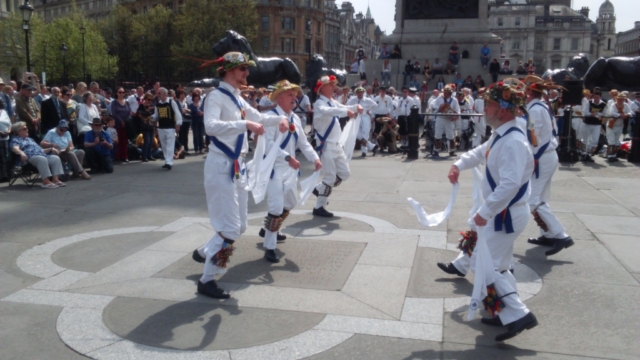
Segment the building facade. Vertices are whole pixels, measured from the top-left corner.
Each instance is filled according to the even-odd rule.
[[[613,4],[608,0],[606,0],[600,7],[598,17],[596,21],[596,26],[594,29],[592,42],[595,49],[595,58],[604,57],[609,57],[614,56],[615,52],[616,40],[615,22],[616,22],[615,10]]]
[[[256,8],[259,15],[258,35],[256,41],[258,45],[253,47],[254,52],[261,57],[272,57],[289,58],[296,64],[304,76],[306,72],[306,65],[311,56],[316,53],[323,54],[325,47],[325,5],[323,0],[257,0]]]
[[[336,69],[344,69],[342,52],[341,51],[341,29],[340,10],[337,6],[334,0],[325,0],[325,39],[324,58],[329,68]]]
[[[640,56],[640,21],[636,21],[634,24],[634,28],[630,30],[618,33],[616,39],[615,56],[624,56],[633,57]]]
[[[70,0],[36,0],[30,2],[34,7],[34,13],[35,13],[47,22],[51,21],[56,18],[70,14],[73,10],[74,3],[78,10],[82,11],[89,19],[100,19],[106,17],[118,2],[118,0],[75,0],[75,2]]]
[[[343,69],[348,69],[355,60],[356,57],[355,52],[360,47],[364,48],[368,58],[373,60],[379,46],[380,36],[378,35],[376,41],[376,27],[375,20],[371,18],[371,14],[369,8],[366,16],[361,13],[355,13],[355,9],[351,2],[343,2],[340,11],[340,21],[341,57]]]

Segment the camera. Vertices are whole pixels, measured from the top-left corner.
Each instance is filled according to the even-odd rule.
[[[103,142],[105,139],[103,136],[99,136],[99,142]]]

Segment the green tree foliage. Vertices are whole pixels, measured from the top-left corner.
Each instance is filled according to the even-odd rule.
[[[120,71],[117,77],[121,77],[127,79],[134,79],[136,73],[143,71],[142,56],[141,48],[143,32],[143,27],[138,17],[125,7],[118,5],[111,11],[109,16],[98,22],[97,26],[109,49],[111,54],[117,58]]]
[[[31,71],[39,74],[46,70],[48,83],[56,82],[60,83],[63,76],[63,68],[66,64],[68,80],[73,81],[83,81],[82,37],[80,29],[84,19],[80,13],[76,12],[68,16],[57,18],[52,22],[46,24],[35,14],[31,17],[30,26],[30,37]],[[86,73],[91,75],[93,79],[106,79],[109,73],[114,74],[117,70],[116,57],[107,57],[107,46],[95,23],[85,21],[85,51]],[[4,56],[0,56],[0,65],[7,68],[26,69],[26,57],[24,33],[21,29],[21,19],[19,13],[12,13],[10,17],[0,22],[0,42]],[[68,50],[64,62],[61,47],[64,42]]]

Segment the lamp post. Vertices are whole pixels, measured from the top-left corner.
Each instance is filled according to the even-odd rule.
[[[85,51],[85,37],[86,29],[83,23],[82,26],[80,28],[80,32],[82,36],[82,47],[83,67],[83,80],[87,81],[86,80],[86,70]]]
[[[309,61],[311,61],[311,56],[312,38],[312,20],[310,19],[308,20],[307,21],[307,26],[309,30],[308,33],[308,38],[309,44],[308,53]]]
[[[68,83],[66,69],[66,60],[67,48],[65,44],[66,43],[63,43],[60,49],[63,60],[63,85],[67,84]]]
[[[47,42],[48,41],[44,40],[43,45],[44,45],[43,52],[43,71],[46,75],[46,58]]]
[[[27,72],[31,72],[30,65],[29,39],[29,24],[32,14],[34,10],[33,6],[29,4],[29,0],[25,0],[25,2],[19,7],[22,17],[23,23],[22,28],[25,32],[26,55],[27,67]]]

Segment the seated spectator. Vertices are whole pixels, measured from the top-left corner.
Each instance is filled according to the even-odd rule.
[[[382,46],[379,51],[379,55],[378,58],[381,59],[387,59],[390,57],[391,53],[387,48],[387,44],[383,42]]]
[[[460,73],[457,73],[455,78],[454,78],[453,82],[456,86],[457,89],[461,89],[464,81],[464,79],[462,78]]]
[[[27,135],[29,135],[27,126],[25,122],[20,121],[11,126],[11,130],[14,135],[11,139],[10,144],[11,151],[20,157],[16,164],[20,166],[28,162],[37,168],[42,180],[42,188],[50,189],[67,186],[61,181],[58,176],[64,174],[63,168],[60,159],[57,155],[57,151],[53,148],[43,149],[32,139]]]
[[[13,166],[10,162],[9,142],[10,140],[10,130],[12,123],[7,111],[4,110],[5,105],[4,100],[0,97],[0,182],[4,182],[9,180],[10,176],[10,171]]]
[[[458,45],[457,47],[457,42],[454,41],[452,45],[449,50],[449,59],[456,69],[460,59],[460,55]]]
[[[358,74],[359,66],[359,65],[357,61],[354,61],[351,65],[350,70],[350,74]]]
[[[391,84],[391,67],[390,63],[388,59],[386,59],[383,64],[381,74],[382,72],[382,84],[384,87],[385,81],[386,78],[389,87]]]
[[[408,80],[411,80],[413,76],[414,72],[414,68],[412,62],[411,64],[411,60],[407,60],[407,62],[405,65],[403,73],[403,86],[407,84]]]
[[[512,72],[510,68],[510,64],[509,60],[505,60],[500,70],[500,74],[512,74]]]
[[[516,74],[521,75],[526,75],[528,72],[523,63],[521,62],[523,61],[519,61],[516,70]]]
[[[399,126],[396,120],[392,118],[384,121],[380,134],[377,138],[379,148],[382,153],[386,148],[390,154],[398,153],[397,146],[397,139],[399,132]]]
[[[88,163],[91,168],[91,173],[94,174],[101,172],[106,173],[113,173],[113,162],[111,158],[111,151],[114,147],[108,132],[104,131],[101,119],[96,117],[92,120],[91,127],[92,130],[85,132],[84,136],[85,136],[84,142],[85,154]]]
[[[432,76],[432,80],[436,78],[434,77],[437,75],[442,75],[444,74],[443,69],[443,65],[444,64],[440,63],[439,58],[436,58],[434,63],[432,66],[432,73],[431,71]]]
[[[41,143],[41,148],[53,148],[58,151],[58,155],[63,163],[70,163],[73,168],[73,175],[76,177],[80,177],[86,180],[90,180],[91,178],[89,174],[84,170],[82,166],[85,155],[84,151],[80,149],[75,150],[69,130],[69,123],[65,120],[60,120],[56,127],[48,131]]]
[[[481,50],[481,56],[480,54],[481,61],[481,65],[484,67],[482,68],[487,68],[488,64],[489,64],[490,54],[490,48],[488,47],[486,42],[485,42]]]
[[[455,67],[451,61],[452,60],[448,60],[444,70],[445,74],[451,75],[455,73]]]
[[[416,75],[420,75],[421,73],[421,66],[419,62],[420,61],[416,61],[415,63],[414,61],[414,74]]]
[[[149,149],[150,156],[146,159],[143,158],[142,162],[156,161],[156,158],[162,158],[162,150],[159,146],[156,137],[151,137],[152,140]],[[139,154],[143,155],[145,150],[145,137],[141,132],[136,139],[136,145]]]
[[[380,83],[377,78],[374,78],[374,80],[372,84],[370,85],[374,88],[378,88],[380,87]]]
[[[402,57],[401,49],[397,43],[394,47],[390,57],[388,58],[393,59],[401,59]]]
[[[431,66],[428,59],[425,59],[425,62],[422,69],[422,73],[424,77],[425,80],[428,80],[431,72]]]
[[[436,89],[441,91],[443,90],[445,85],[445,81],[443,77],[444,76],[439,76],[439,77],[436,84]]]
[[[473,89],[474,88],[474,84],[473,80],[471,76],[468,76],[461,85],[462,89],[463,88]]]
[[[407,87],[412,88],[419,89],[420,87],[420,82],[418,80],[416,75],[414,75],[412,79],[409,83],[409,86]]]
[[[494,58],[489,66],[489,70],[492,77],[492,83],[493,83],[497,82],[499,71],[500,73],[500,66],[496,58]]]

